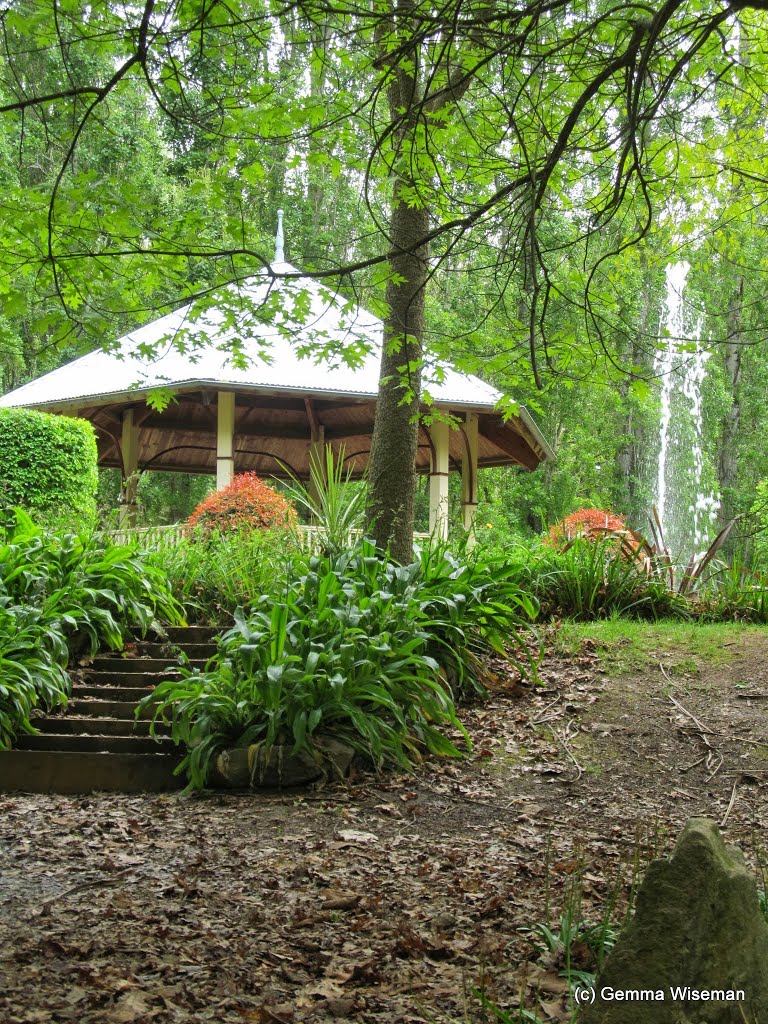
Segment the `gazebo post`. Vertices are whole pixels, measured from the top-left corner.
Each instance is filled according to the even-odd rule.
[[[234,474],[234,437],[235,415],[235,392],[217,392],[217,448],[216,471],[216,489],[220,490],[232,482]]]
[[[121,525],[129,526],[135,523],[137,512],[138,462],[138,428],[134,416],[134,409],[130,407],[123,410],[122,415],[121,442],[122,469],[121,504],[119,516]]]
[[[462,516],[464,528],[469,534],[469,541],[470,545],[474,543],[474,526],[478,492],[478,414],[473,412],[466,412],[463,432],[465,444],[465,451],[462,461]]]
[[[308,467],[309,475],[308,488],[310,495],[315,502],[319,502],[320,495],[316,484],[316,480],[312,473],[313,464],[317,469],[321,477],[325,479],[327,466],[325,448],[325,428],[318,418],[315,403],[310,398],[305,398],[304,403],[310,428],[310,442],[308,454]]]
[[[434,456],[430,474],[430,533],[439,539],[448,539],[449,511],[449,424],[444,421],[434,421],[429,430],[434,450]]]

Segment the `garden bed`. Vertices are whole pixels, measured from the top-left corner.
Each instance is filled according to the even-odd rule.
[[[544,1022],[570,1018],[558,953],[537,953],[523,929],[547,922],[557,932],[561,912],[580,898],[579,917],[594,922],[607,910],[620,923],[628,891],[650,856],[668,849],[688,816],[703,813],[725,823],[723,831],[754,862],[768,808],[768,634],[757,627],[611,624],[563,630],[544,664],[540,689],[522,685],[499,671],[493,698],[463,714],[475,747],[466,761],[429,761],[418,775],[361,776],[349,784],[301,794],[205,794],[199,797],[15,797],[2,800],[3,878],[0,935],[6,987],[0,999],[0,1017],[9,1024],[77,1020],[82,1024],[283,1022],[348,1020],[381,1023],[481,1021],[477,987],[505,1008],[516,1006],[520,992]]]

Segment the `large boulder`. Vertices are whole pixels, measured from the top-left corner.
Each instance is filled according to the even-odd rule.
[[[597,980],[593,994],[580,992],[582,999],[595,999],[584,1006],[581,1024],[768,1024],[768,926],[759,906],[756,885],[738,848],[725,845],[714,821],[696,817],[687,824],[670,859],[651,863],[639,892],[634,918],[620,937]]]

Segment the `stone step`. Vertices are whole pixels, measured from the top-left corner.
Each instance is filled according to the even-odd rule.
[[[155,753],[172,754],[177,748],[169,737],[155,738],[125,735],[74,734],[68,733],[41,733],[34,735],[25,735],[18,737],[15,743],[15,750],[38,750],[84,752],[135,753]]]
[[[15,750],[0,752],[0,792],[87,793],[96,790],[116,792],[162,792],[184,788],[186,779],[173,774],[184,754],[170,739],[170,727],[161,723],[156,726],[157,739],[149,735],[152,708],[145,710],[136,721],[136,705],[162,681],[178,678],[180,652],[184,654],[191,667],[203,668],[217,650],[216,638],[222,630],[206,627],[171,627],[166,640],[138,640],[125,657],[116,652],[97,655],[81,674],[82,681],[75,682],[66,713],[34,719],[38,734],[18,737]]]
[[[158,673],[148,672],[101,671],[90,669],[82,670],[84,685],[91,686],[118,686],[127,685],[132,688],[152,688],[162,681],[180,678],[178,672],[173,670]]]
[[[92,734],[103,735],[148,736],[151,722],[144,720],[79,717],[68,715],[64,717],[56,717],[37,719],[33,719],[33,725],[43,733],[64,734]],[[155,727],[158,735],[169,735],[170,727],[159,722]]]
[[[165,631],[169,640],[175,644],[200,643],[211,643],[218,636],[227,631],[228,627],[223,628],[199,626],[190,626],[186,627],[166,627]]]
[[[124,720],[134,720],[136,705],[134,701],[105,700],[97,698],[70,699],[67,709],[68,713],[73,716],[83,716],[93,718],[112,718]],[[152,717],[152,709],[147,709],[141,713],[140,718],[147,719]]]
[[[76,684],[72,688],[72,696],[77,699],[89,697],[105,700],[115,700],[121,702],[138,702],[154,691],[154,683],[143,687],[135,686]],[[132,677],[126,677],[132,682]]]
[[[164,792],[184,788],[186,777],[172,774],[182,759],[180,754],[105,753],[81,751],[12,750],[0,752],[0,792],[18,792],[82,794],[98,791],[121,792]]]
[[[147,657],[155,659],[164,659],[167,665],[177,662],[179,651],[183,652],[187,658],[195,660],[206,660],[212,657],[218,649],[218,645],[214,643],[186,643],[182,644],[160,643],[142,641],[136,644],[136,650],[140,657]]]
[[[92,662],[88,670],[103,672],[115,672],[127,675],[154,673],[159,673],[176,670],[181,666],[173,660],[158,658],[141,658],[127,657],[123,658],[107,655],[97,655]],[[196,659],[189,662],[187,667],[193,667],[204,668],[207,659]]]

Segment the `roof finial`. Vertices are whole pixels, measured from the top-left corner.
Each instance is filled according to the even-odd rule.
[[[276,238],[276,242],[275,263],[285,262],[284,247],[283,220],[284,210],[278,209],[277,213],[278,219],[278,224]]]

